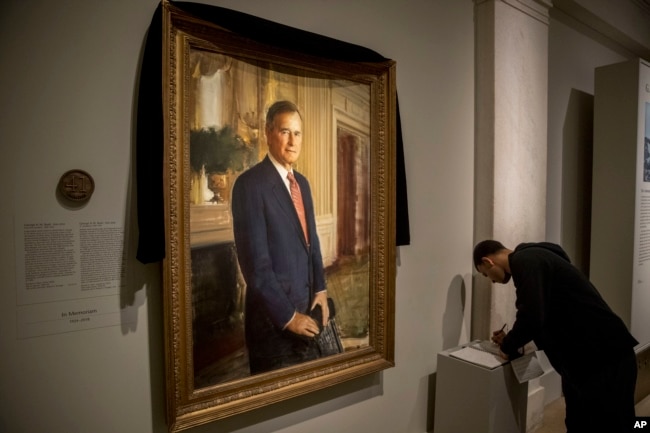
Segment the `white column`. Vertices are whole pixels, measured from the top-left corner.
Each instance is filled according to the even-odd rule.
[[[519,242],[544,240],[546,228],[547,122],[548,53],[548,15],[551,4],[549,0],[474,0],[475,4],[476,117],[475,144],[475,243],[484,239],[496,239],[513,249]],[[512,284],[494,287],[483,277],[474,280],[472,338],[488,338],[492,330],[500,328],[504,323],[512,324],[515,316],[515,293]],[[532,383],[529,392],[529,414],[527,426],[529,431],[537,426],[543,412],[543,389]]]

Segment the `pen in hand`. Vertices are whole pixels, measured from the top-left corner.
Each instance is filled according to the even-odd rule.
[[[500,346],[502,346],[501,345],[506,334],[505,331],[507,324],[508,323],[504,323],[504,324],[500,330],[496,331],[493,332],[492,338],[492,342]]]

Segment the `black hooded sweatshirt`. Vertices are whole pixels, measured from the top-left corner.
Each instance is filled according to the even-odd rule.
[[[593,359],[609,362],[622,356],[638,343],[628,330],[625,324],[610,308],[590,281],[576,268],[572,265],[567,254],[559,245],[544,242],[519,244],[509,256],[510,269],[516,290],[516,320],[512,329],[503,340],[502,351],[512,357],[516,356],[520,347],[533,340],[538,348],[545,351],[554,368],[560,373],[587,373],[599,367],[593,363]]]

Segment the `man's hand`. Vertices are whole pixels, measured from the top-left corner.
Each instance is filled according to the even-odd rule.
[[[320,333],[320,328],[313,318],[307,315],[296,312],[291,321],[286,325],[285,329],[299,335],[310,337],[314,337]],[[322,327],[326,326],[329,320],[329,309],[327,301],[327,292],[323,291],[316,294],[313,302],[311,306],[311,311],[318,305],[320,305],[322,314]]]
[[[316,322],[312,318],[307,315],[299,313],[296,313],[290,322],[286,325],[286,329],[296,334],[308,337],[313,337],[319,334],[319,328]]]
[[[327,291],[323,291],[316,294],[310,310],[313,310],[317,305],[321,305],[322,319],[322,325],[323,327],[327,326],[329,319],[329,308],[327,300]]]
[[[499,346],[501,346],[506,335],[506,334],[502,329],[493,332],[491,340],[496,344]]]
[[[505,326],[501,329],[493,332],[491,340],[497,345],[501,348],[504,339],[506,335],[504,331]],[[509,359],[508,355],[507,355],[502,351],[500,349],[500,356],[505,359]]]

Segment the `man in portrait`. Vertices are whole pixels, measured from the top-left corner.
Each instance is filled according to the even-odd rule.
[[[251,375],[297,364],[321,357],[315,338],[328,321],[330,313],[328,306],[325,277],[310,187],[307,179],[292,168],[300,155],[302,144],[302,117],[296,105],[288,101],[274,102],[267,112],[265,130],[268,153],[263,160],[240,175],[234,185],[232,193],[232,212],[235,242],[239,264],[246,283],[245,318],[245,332]],[[321,319],[315,321],[312,317],[317,310]]]

